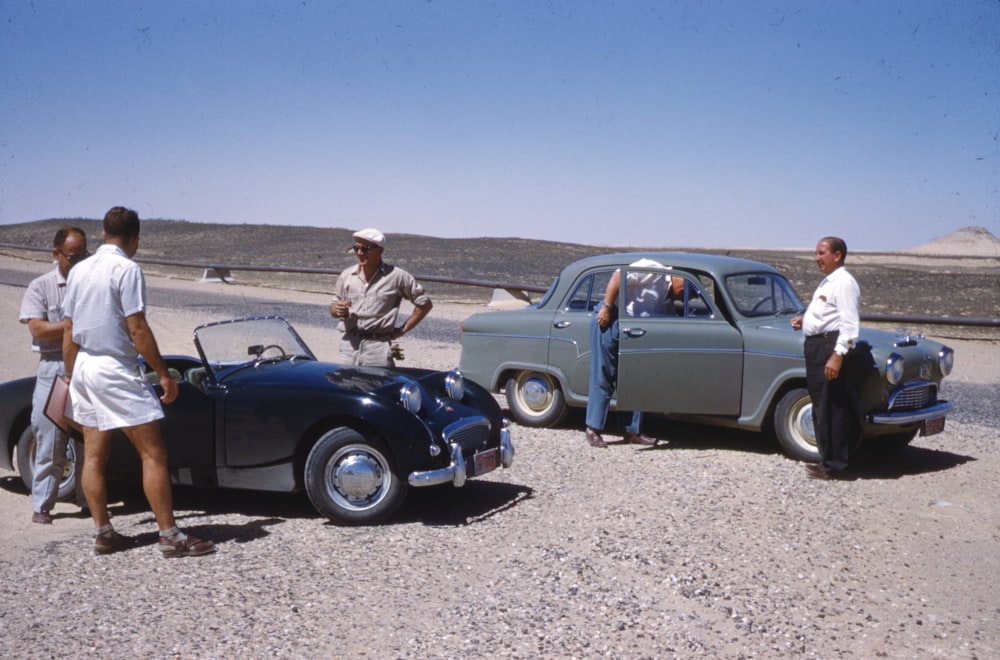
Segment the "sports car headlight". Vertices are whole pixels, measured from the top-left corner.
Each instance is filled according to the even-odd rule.
[[[411,413],[416,414],[420,411],[422,404],[422,398],[420,390],[415,384],[410,383],[402,386],[400,390],[400,403]]]
[[[889,383],[893,385],[898,384],[902,377],[904,372],[904,361],[903,357],[893,352],[886,361],[886,377]]]
[[[938,354],[938,366],[940,371],[943,376],[949,375],[952,370],[954,362],[954,351],[947,347],[943,347]]]
[[[457,401],[461,401],[464,397],[465,390],[464,379],[460,372],[456,370],[452,370],[445,376],[445,390],[450,399]]]

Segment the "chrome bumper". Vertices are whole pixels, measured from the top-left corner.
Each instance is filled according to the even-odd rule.
[[[466,462],[462,454],[461,447],[456,443],[451,443],[450,448],[451,454],[450,463],[447,467],[434,470],[422,471],[414,471],[408,475],[408,484],[413,487],[423,487],[450,483],[457,487],[463,486],[467,478],[467,471]],[[506,426],[501,431],[499,451],[500,451],[500,465],[504,468],[509,468],[512,464],[515,451],[510,436],[509,430]]]
[[[934,418],[944,416],[953,409],[953,404],[947,401],[941,401],[934,405],[929,407],[911,411],[889,412],[872,414],[868,414],[866,418],[869,423],[880,424],[899,425],[923,421]]]

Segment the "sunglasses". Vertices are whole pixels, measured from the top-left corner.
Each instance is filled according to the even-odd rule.
[[[365,254],[372,250],[378,249],[378,246],[370,245],[365,245],[355,244],[352,248],[354,252],[358,253]]]
[[[57,250],[70,264],[74,264],[83,260],[90,256],[89,251],[86,251],[81,254],[67,254],[61,250]]]

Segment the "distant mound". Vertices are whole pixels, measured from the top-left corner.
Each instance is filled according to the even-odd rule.
[[[965,227],[938,238],[924,245],[903,251],[912,254],[982,257],[1000,257],[1000,240],[984,227]]]

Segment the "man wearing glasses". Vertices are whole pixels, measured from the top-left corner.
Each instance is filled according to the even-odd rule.
[[[29,284],[22,301],[19,313],[20,322],[27,325],[32,338],[32,350],[38,353],[40,359],[33,396],[31,423],[35,441],[34,453],[31,458],[32,470],[32,522],[40,524],[52,524],[51,511],[57,499],[67,460],[68,435],[43,414],[54,379],[65,374],[63,359],[62,340],[64,327],[63,308],[67,276],[71,268],[89,255],[85,232],[77,227],[65,226],[55,233],[52,255],[57,267],[35,279]],[[86,507],[80,483],[80,466],[78,462],[76,472],[76,501],[82,508]]]
[[[341,321],[344,333],[340,343],[341,362],[357,366],[395,366],[391,343],[413,329],[432,310],[432,301],[421,286],[411,274],[382,260],[385,238],[383,233],[372,227],[355,232],[353,249],[358,263],[343,271],[336,282],[330,306],[330,314]],[[415,307],[404,323],[397,325],[400,304],[405,298]]]

